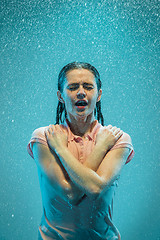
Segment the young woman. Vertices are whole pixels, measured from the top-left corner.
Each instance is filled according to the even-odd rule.
[[[132,159],[134,152],[130,136],[118,128],[111,125],[103,126],[103,116],[101,110],[101,97],[102,93],[100,77],[98,72],[91,64],[80,62],[72,62],[61,69],[58,79],[58,88],[57,95],[59,100],[57,110],[56,124],[45,127],[38,128],[33,132],[32,137],[28,145],[28,153],[34,158],[37,165],[41,190],[43,207],[43,214],[39,230],[39,239],[49,240],[50,239],[63,240],[97,240],[101,239],[112,240],[120,239],[120,235],[112,220],[113,199],[118,180],[122,167]]]

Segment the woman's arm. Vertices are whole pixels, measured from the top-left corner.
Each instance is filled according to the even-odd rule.
[[[116,142],[123,134],[123,130],[122,132],[119,128],[113,127],[111,126],[113,125],[108,125],[108,126],[102,129],[100,129],[96,137],[96,142],[94,148],[91,153],[87,158],[83,165],[95,171],[96,172],[104,157],[108,151]]]
[[[119,173],[122,167],[126,161],[129,154],[129,149],[127,148],[116,149],[106,154],[106,155],[96,172],[77,161],[67,148],[62,148],[64,149],[57,149],[57,154],[59,157],[64,167],[68,173],[72,181],[83,191],[84,191],[86,195],[90,196],[95,197],[99,196],[104,190],[105,189],[109,187],[115,179]]]
[[[116,149],[106,154],[104,158],[106,146],[107,141],[109,147],[113,145],[113,138],[115,142],[115,136],[121,136],[120,132],[116,128],[116,134],[113,134],[114,131],[105,130],[100,135],[98,143],[97,141],[97,146],[101,147],[102,151],[99,154],[100,158],[98,160],[95,156],[95,162],[97,159],[97,167],[94,163],[92,168],[97,168],[99,165],[97,172],[88,167],[83,165],[79,162],[77,160],[65,146],[63,148],[61,145],[62,139],[64,133],[60,131],[58,133],[57,128],[54,133],[51,126],[45,133],[49,146],[54,149],[59,158],[67,172],[74,184],[75,184],[83,191],[88,195],[96,196],[104,190],[115,178],[119,172],[125,161],[128,155],[128,149],[126,148],[120,149]],[[108,136],[106,136],[106,131],[109,131]],[[88,165],[91,162],[88,160]],[[103,166],[104,169],[102,169],[102,165]],[[108,168],[104,168],[106,166]]]
[[[84,194],[70,179],[67,173],[59,159],[59,158],[55,152],[50,149],[49,148],[49,147],[37,142],[33,144],[33,155],[38,168],[39,168],[43,175],[46,179],[46,181],[49,181],[50,183],[56,191],[58,195],[62,197],[63,199],[71,204],[75,205],[78,204],[79,200],[84,196]]]
[[[49,144],[46,146],[42,144],[38,143],[34,143],[33,146],[33,155],[35,160],[38,167],[46,178],[46,180],[50,182],[50,183],[56,191],[59,196],[60,196],[71,204],[75,205],[79,203],[83,198],[85,196],[85,192],[76,184],[70,178],[67,173],[66,169],[65,169],[55,151],[50,148],[49,149]],[[87,167],[95,171],[97,170],[104,157],[106,150],[102,151],[102,144],[100,144],[101,134],[98,133],[97,138],[98,144],[97,142],[93,150],[86,160],[84,164]],[[63,131],[63,133],[60,137],[60,145],[62,149],[67,146],[67,141],[68,143],[67,135],[66,136]],[[108,140],[107,144],[111,143],[111,138],[109,142]]]

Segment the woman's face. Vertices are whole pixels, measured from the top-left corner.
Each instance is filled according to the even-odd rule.
[[[94,113],[94,110],[96,106],[96,102],[100,100],[102,92],[101,88],[98,93],[98,91],[96,82],[95,77],[92,72],[88,71],[90,70],[85,69],[81,68],[83,69],[76,69],[68,71],[66,75],[66,80],[64,84],[63,93],[57,92],[58,97],[61,102],[65,103],[65,105],[66,111],[68,116],[78,117],[83,116],[87,117],[89,115]]]

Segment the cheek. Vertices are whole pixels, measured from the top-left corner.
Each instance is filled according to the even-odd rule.
[[[65,100],[65,102],[66,108],[71,107],[74,105],[74,99],[73,101],[72,97],[68,96]]]
[[[96,106],[96,99],[95,97],[92,101],[91,106],[95,108]]]
[[[67,92],[65,92],[64,97],[65,102],[66,104],[70,104],[73,100],[73,96]]]
[[[95,104],[98,96],[97,95],[96,93],[95,93],[91,95],[90,98],[90,102],[91,104]]]

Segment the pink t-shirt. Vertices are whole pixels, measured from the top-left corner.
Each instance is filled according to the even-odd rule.
[[[93,201],[87,196],[76,206],[71,205],[60,197],[43,175],[38,168],[38,172],[41,190],[43,207],[43,214],[40,226],[39,227],[39,239],[49,240],[50,239],[64,239],[69,240],[73,239],[80,240],[84,240],[115,239],[120,239],[120,235],[112,220],[113,197],[115,193],[115,189],[118,185],[118,177],[107,191],[99,198]],[[66,119],[63,124],[60,124],[61,128],[68,133],[68,148],[75,158],[83,164],[93,149],[95,142],[96,136],[99,130],[104,127],[96,120],[93,128],[90,133],[85,135],[83,139],[79,136],[74,135],[70,129]],[[32,150],[33,144],[34,142],[38,142],[47,146],[48,146],[45,136],[44,131],[49,126],[36,129],[33,133],[27,147],[28,153],[34,158]],[[126,164],[133,158],[134,152],[130,136],[126,133],[123,134],[113,147],[109,150],[111,151],[118,148],[122,148],[126,147],[130,149]]]

